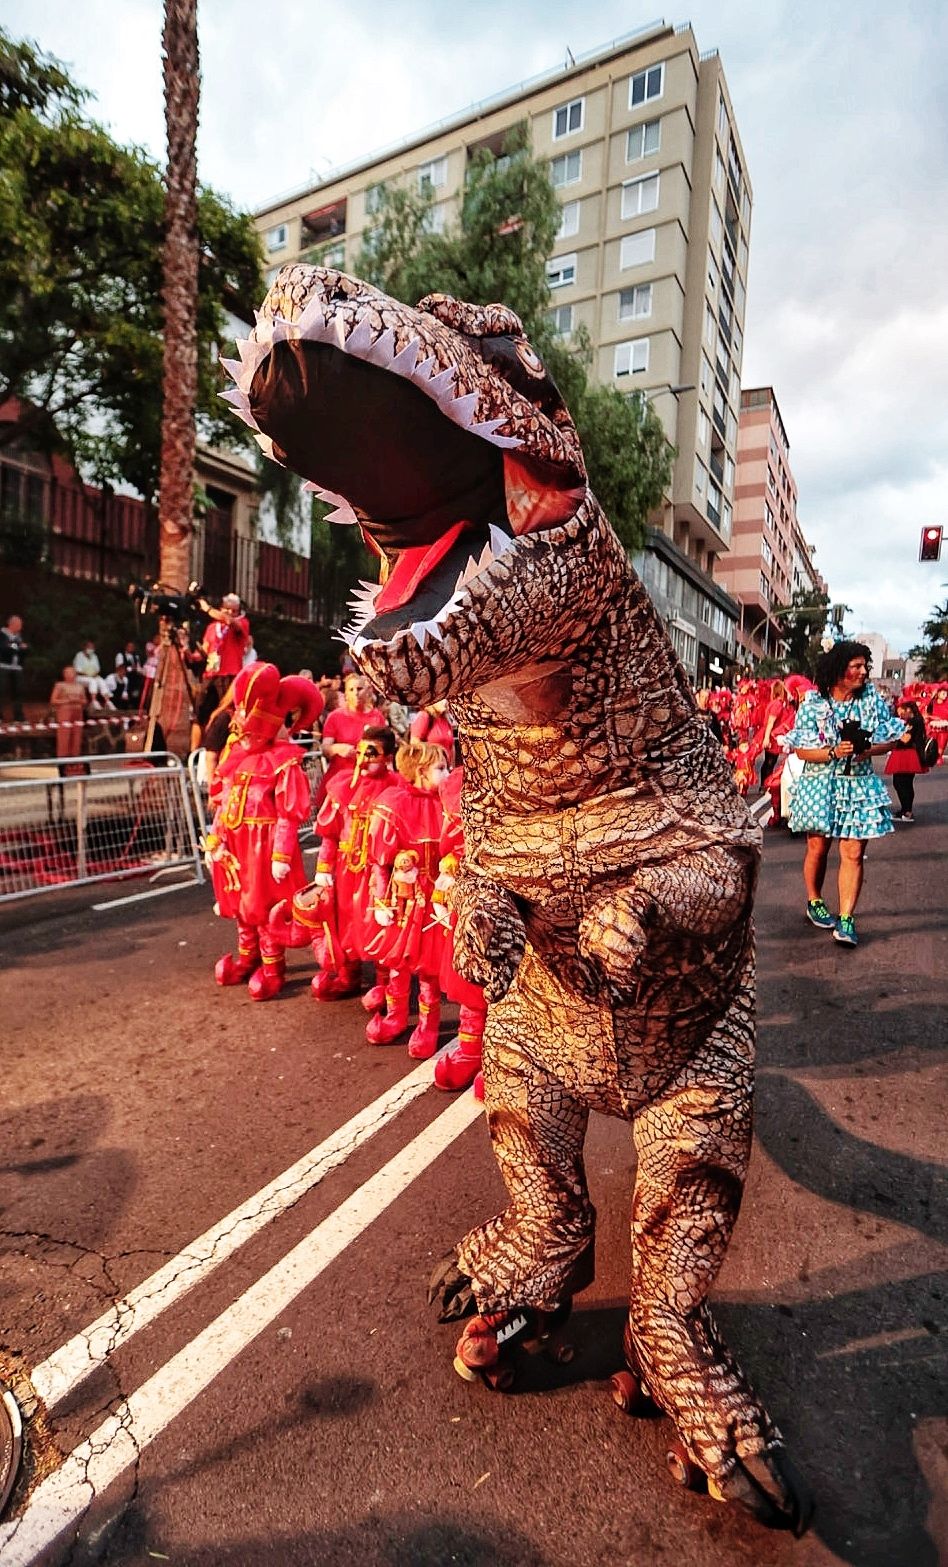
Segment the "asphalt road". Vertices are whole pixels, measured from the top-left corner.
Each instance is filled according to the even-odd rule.
[[[814,1528],[802,1542],[763,1530],[741,1513],[675,1487],[663,1468],[667,1421],[624,1417],[610,1401],[607,1378],[619,1364],[633,1154],[627,1127],[594,1117],[587,1166],[600,1220],[596,1283],[577,1305],[571,1366],[531,1362],[525,1384],[509,1397],[461,1382],[452,1369],[454,1334],[424,1310],[424,1284],[435,1259],[502,1200],[482,1120],[471,1100],[438,1094],[401,1049],[367,1048],[358,1003],[313,1004],[303,954],[293,954],[293,984],[265,1007],[212,984],[212,963],[229,941],[201,888],[97,913],[91,904],[134,889],[42,898],[0,909],[3,1109],[0,1113],[0,1375],[14,1382],[27,1412],[27,1463],[0,1539],[0,1561],[244,1567],[358,1563],[360,1567],[586,1567],[590,1564],[923,1567],[948,1559],[944,1261],[948,1252],[944,1123],[948,957],[944,857],[948,769],[920,782],[917,822],[870,849],[857,952],[804,924],[799,842],[768,833],[760,894],[761,1026],[757,1138],[743,1214],[715,1295],[718,1317],[769,1404],[818,1499]]]

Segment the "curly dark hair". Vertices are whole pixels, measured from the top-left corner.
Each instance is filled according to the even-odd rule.
[[[815,665],[815,679],[821,695],[829,697],[833,687],[841,681],[850,662],[855,659],[862,658],[866,660],[867,670],[871,670],[872,652],[866,645],[857,642],[841,641],[820,656]]]

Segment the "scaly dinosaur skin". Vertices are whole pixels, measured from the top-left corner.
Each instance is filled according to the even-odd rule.
[[[493,1147],[511,1199],[504,1212],[467,1234],[455,1257],[482,1314],[528,1306],[552,1312],[592,1279],[594,1214],[587,1192],[582,1149],[590,1108],[632,1121],[638,1164],[632,1208],[632,1282],[625,1351],[654,1400],[672,1416],[691,1455],[724,1494],[768,1520],[803,1529],[810,1505],[773,1424],[718,1335],[706,1303],[737,1218],[750,1148],[755,1017],[752,903],[761,836],[734,788],[722,750],[698,715],[689,685],[658,617],[588,486],[575,426],[515,316],[501,306],[475,307],[434,294],[413,310],[333,270],[290,265],[271,288],[229,395],[268,453],[302,474],[377,546],[395,570],[384,590],[364,583],[348,635],[363,671],[388,694],[420,707],[448,697],[458,722],[465,772],[462,808],[467,851],[454,892],[456,961],[463,976],[484,986],[490,1005],[484,1043],[486,1101]],[[440,560],[425,555],[457,522],[469,523]]]

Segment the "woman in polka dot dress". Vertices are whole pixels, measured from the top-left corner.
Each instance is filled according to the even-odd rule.
[[[892,716],[882,696],[868,680],[871,652],[861,643],[839,642],[821,657],[816,670],[818,690],[804,701],[786,742],[806,764],[792,801],[789,820],[790,830],[808,834],[804,873],[807,895],[806,917],[819,928],[831,929],[836,940],[851,947],[858,943],[853,916],[863,881],[863,865],[866,841],[893,831],[889,797],[883,781],[873,770],[872,757],[889,752],[903,736],[905,725]],[[839,839],[839,915],[835,918],[822,898],[830,842]]]

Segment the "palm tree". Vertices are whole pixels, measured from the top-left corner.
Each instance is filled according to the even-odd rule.
[[[922,630],[927,642],[910,650],[910,657],[920,660],[919,673],[922,679],[936,681],[948,679],[948,600],[943,604],[934,606],[929,618],[923,623]]]
[[[195,416],[198,374],[197,329],[198,259],[196,145],[200,84],[197,27],[197,0],[165,0],[162,44],[167,148],[164,255],[163,260],[164,347],[163,404],[159,491],[159,574],[162,581],[182,589],[190,577],[190,553],[193,513],[193,481],[196,434]]]

